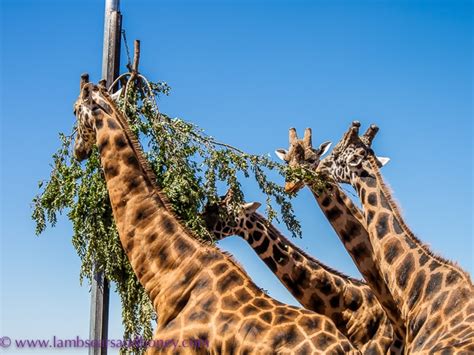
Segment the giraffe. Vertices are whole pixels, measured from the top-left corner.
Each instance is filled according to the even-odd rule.
[[[383,282],[380,268],[373,256],[373,251],[363,214],[360,210],[335,182],[328,178],[324,189],[310,181],[302,181],[287,179],[285,186],[285,190],[290,193],[295,193],[306,185],[309,187],[319,206],[351,257],[360,272],[371,287],[373,292],[383,307],[393,326],[394,332],[394,348],[402,349],[406,335],[406,328],[401,318],[397,305],[390,292],[388,283]],[[309,127],[305,130],[303,139],[298,139],[297,132],[293,127],[289,129],[289,141],[290,145],[288,150],[282,149],[276,150],[277,156],[288,164],[289,168],[304,168],[316,173],[321,157],[329,148],[330,142],[325,142],[315,149],[312,145],[312,131]]]
[[[390,353],[401,353],[401,349],[395,348],[393,339],[394,335],[391,323],[370,288],[364,283],[359,280],[349,277],[327,266],[308,255],[282,235],[277,228],[256,211],[261,204],[257,202],[242,204],[239,214],[233,213],[232,208],[228,202],[231,196],[231,189],[228,193],[219,203],[208,204],[202,214],[208,228],[215,236],[217,240],[233,235],[238,235],[248,242],[257,254],[290,292],[305,308],[327,316],[333,321],[341,332],[364,354],[386,354],[390,349]]]
[[[372,125],[363,136],[359,137],[360,122],[354,121],[330,155],[323,159],[318,168],[318,172],[329,174],[339,183],[350,183],[357,192],[362,204],[375,259],[380,267],[382,276],[399,308],[402,319],[405,323],[407,331],[406,342],[406,350],[410,353],[474,353],[474,287],[469,275],[455,264],[435,254],[413,234],[402,217],[401,213],[381,175],[379,168],[387,158],[377,158],[371,148],[371,144],[378,130],[378,126]]]
[[[80,96],[75,103],[74,110],[77,120],[77,135],[74,145],[74,156],[79,162],[89,157],[93,148],[97,146],[115,221],[121,242],[133,269],[150,298],[158,317],[157,326],[152,340],[173,340],[205,339],[209,347],[198,349],[183,347],[176,349],[148,348],[148,353],[225,353],[253,353],[263,354],[286,353],[359,353],[328,318],[307,310],[282,304],[268,296],[256,286],[242,269],[232,258],[215,247],[201,242],[178,220],[156,182],[156,178],[141,150],[141,146],[129,126],[127,120],[117,108],[103,85],[89,83],[87,75],[82,75]]]

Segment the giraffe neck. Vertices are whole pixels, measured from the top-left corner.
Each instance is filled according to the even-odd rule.
[[[215,255],[204,256],[200,243],[193,239],[172,212],[154,182],[154,176],[150,170],[139,146],[125,119],[110,100],[100,96],[95,99],[105,101],[101,106],[105,108],[95,119],[96,138],[114,217],[122,245],[135,273],[149,295],[155,310],[159,315],[159,323],[164,324],[173,317],[188,295],[185,290],[190,284],[177,282],[175,280],[190,280],[199,270],[192,266],[192,260],[207,260],[212,261]]]
[[[371,172],[360,177],[355,175],[351,182],[358,193],[363,206],[370,239],[376,260],[380,266],[385,283],[389,286],[392,296],[398,306],[402,318],[406,324],[408,335],[408,342],[412,342],[418,337],[417,344],[425,345],[426,336],[419,330],[423,327],[430,328],[428,333],[433,334],[439,325],[439,314],[443,314],[443,318],[448,319],[462,308],[463,304],[472,306],[472,300],[474,295],[472,283],[468,275],[461,269],[450,262],[432,253],[427,246],[420,242],[406,225],[383,180],[374,157],[368,156]],[[458,304],[456,311],[450,310],[454,304]]]
[[[329,319],[309,311],[281,304],[263,293],[234,261],[216,248],[199,243],[172,213],[154,183],[152,173],[125,119],[106,95],[99,92],[94,98],[99,107],[93,111],[97,139],[114,217],[122,243],[134,271],[150,297],[158,314],[158,323],[153,339],[172,339],[177,340],[206,339],[210,345],[205,352],[220,353],[265,353],[286,352],[299,347],[306,352],[314,352],[325,348],[328,352],[355,353],[355,349]]]
[[[329,317],[358,349],[365,350],[375,348],[382,349],[382,353],[386,352],[393,343],[393,329],[383,310],[369,287],[360,281],[347,276],[327,266],[308,255],[287,239],[267,220],[261,215],[255,212],[248,216],[246,221],[241,224],[236,233],[247,241],[257,254],[299,302],[306,308]]]
[[[406,331],[405,326],[401,319],[397,304],[390,293],[388,284],[384,282],[380,268],[373,255],[373,249],[371,244],[362,212],[340,188],[337,184],[330,184],[325,190],[320,190],[309,184],[309,186],[318,204],[356,265],[358,269],[376,296],[392,323],[397,336],[401,339],[405,339]]]

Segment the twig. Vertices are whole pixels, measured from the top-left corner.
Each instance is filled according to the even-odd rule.
[[[140,40],[135,40],[134,43],[134,55],[131,73],[132,73],[132,77],[134,78],[136,77],[138,73],[138,69],[140,56]]]
[[[156,114],[159,119],[160,115],[158,105],[156,101],[156,99],[150,84],[149,82],[143,75],[139,74],[138,73],[138,78],[144,83],[147,88],[149,92],[149,95],[151,98],[156,110]]]
[[[65,135],[66,138],[71,139],[72,139],[72,138],[77,132],[77,127],[76,125],[70,135]]]
[[[209,140],[211,143],[216,145],[225,147],[235,151],[245,156],[248,156],[249,154],[231,145],[217,141],[211,138],[209,138]]]

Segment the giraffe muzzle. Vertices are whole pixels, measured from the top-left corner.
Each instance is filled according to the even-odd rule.
[[[296,181],[287,181],[285,184],[285,192],[288,193],[295,193],[299,191],[300,189],[304,187],[304,182],[300,181],[294,182]]]
[[[88,158],[89,158],[91,152],[89,150],[89,152],[85,150],[75,149],[74,152],[74,158],[79,162],[81,162]]]

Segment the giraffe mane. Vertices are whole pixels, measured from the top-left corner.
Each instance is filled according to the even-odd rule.
[[[304,251],[294,244],[292,242],[292,248],[303,255],[306,259],[316,264],[324,267],[328,271],[342,278],[345,278],[359,285],[365,285],[365,283],[361,280],[347,275],[342,272],[324,264],[318,261],[313,257]],[[257,212],[253,213],[257,220],[264,224],[269,231],[277,235],[283,239],[287,239],[278,229],[263,216]]]
[[[246,276],[250,277],[247,273],[242,263],[235,258],[230,252],[223,250],[218,247],[214,245],[211,245],[212,249],[217,250],[221,253],[228,259],[232,262],[231,263],[242,270]],[[252,279],[252,283],[253,283],[256,285],[254,281]]]
[[[162,189],[158,184],[156,175],[145,156],[144,152],[138,139],[130,128],[128,121],[123,113],[118,108],[114,101],[106,90],[98,86],[100,93],[110,106],[112,107],[113,111],[121,125],[125,135],[129,141],[143,171],[148,182],[154,187],[153,192],[157,195],[164,205],[166,210],[180,223],[186,233],[203,245],[212,246],[211,242],[205,241],[189,228],[179,216],[175,212],[172,205],[165,194],[161,189]]]
[[[139,161],[140,166],[144,172],[147,179],[152,185],[155,189],[155,191],[160,198],[163,202],[168,210],[172,211],[172,206],[169,202],[167,197],[160,191],[160,187],[157,183],[157,178],[155,173],[152,169],[148,161],[145,157],[144,152],[135,134],[131,130],[128,121],[122,112],[118,108],[114,101],[106,90],[99,87],[99,91],[100,93],[112,108],[114,113],[118,119],[127,138],[131,144],[133,150]]]
[[[404,221],[400,209],[398,205],[392,196],[393,194],[389,186],[384,181],[379,168],[375,156],[370,153],[367,157],[372,169],[375,173],[376,179],[387,201],[403,231],[413,240],[418,247],[429,256],[441,263],[452,268],[466,278],[471,283],[470,275],[459,266],[459,264],[444,257],[434,252],[414,234]]]

